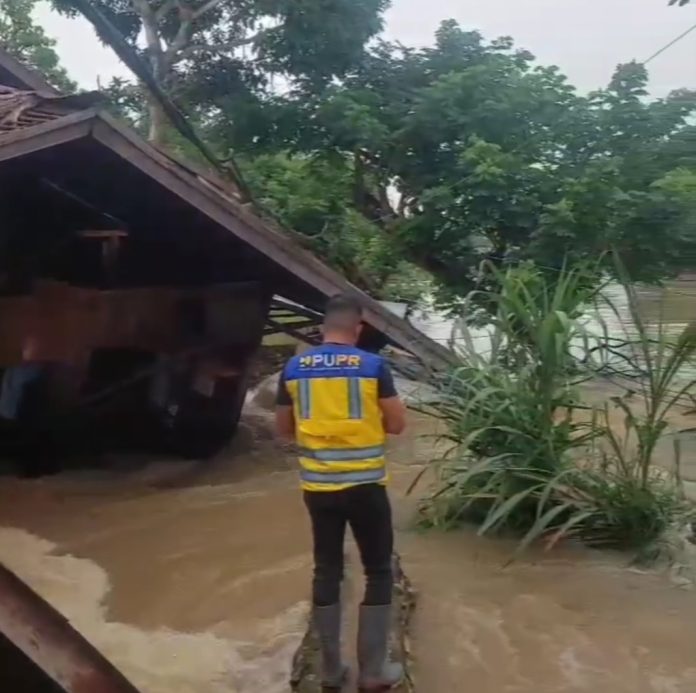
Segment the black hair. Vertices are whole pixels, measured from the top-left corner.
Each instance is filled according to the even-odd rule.
[[[363,311],[360,302],[355,298],[349,295],[339,294],[329,299],[325,308],[325,322],[333,321],[331,319],[341,316],[346,317],[357,318],[357,321],[361,321]]]

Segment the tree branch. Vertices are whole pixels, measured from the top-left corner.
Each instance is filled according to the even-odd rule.
[[[162,6],[156,11],[155,16],[158,22],[165,18],[177,5],[176,0],[165,0]]]
[[[140,16],[144,31],[148,54],[152,72],[156,80],[161,82],[164,77],[163,55],[162,44],[159,31],[158,18],[147,0],[132,0],[133,7]]]
[[[216,54],[221,54],[230,52],[238,48],[252,44],[261,38],[265,34],[271,30],[261,30],[254,35],[225,43],[217,45],[205,44],[192,44],[186,48],[182,53],[182,58],[187,58],[192,54],[198,52],[205,51]]]
[[[191,38],[192,32],[192,25],[194,20],[195,14],[182,0],[175,0],[176,6],[178,10],[179,20],[179,28],[174,38],[165,51],[163,57],[164,68],[163,72],[169,72],[176,60],[178,54],[184,49]]]
[[[193,20],[195,21],[208,12],[213,9],[223,1],[221,0],[207,0],[200,8],[193,12]]]
[[[132,0],[133,7],[140,16],[142,21],[147,46],[153,57],[157,57],[161,56],[162,50],[158,27],[158,19],[147,0]]]

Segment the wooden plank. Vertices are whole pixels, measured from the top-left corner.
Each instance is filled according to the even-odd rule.
[[[53,87],[45,78],[41,73],[28,67],[20,62],[6,51],[0,48],[0,83],[17,88],[28,89],[45,92],[55,95],[59,94],[58,90]]]
[[[279,332],[285,333],[301,342],[311,345],[316,345],[319,341],[313,340],[312,338],[287,324],[277,322],[270,318],[267,318],[267,323],[276,330],[276,333]]]
[[[0,632],[66,693],[138,693],[137,689],[81,635],[70,624],[63,616],[0,563]]]
[[[128,237],[129,233],[123,230],[94,230],[92,231],[81,231],[77,233],[82,237],[91,239],[110,240],[116,238],[124,238]]]
[[[96,348],[137,348],[160,352],[180,349],[181,342],[178,307],[182,299],[195,299],[204,303],[208,321],[208,335],[211,341],[232,344],[257,342],[264,325],[263,316],[259,318],[257,306],[266,301],[259,284],[220,285],[191,289],[155,287],[104,290],[75,287],[57,282],[39,282],[33,295],[0,297],[0,331],[4,335],[0,345],[0,364],[4,367],[18,363],[26,335],[33,335],[39,343],[41,360],[81,363],[88,352]]]

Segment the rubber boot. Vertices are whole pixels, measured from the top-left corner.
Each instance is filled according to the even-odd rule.
[[[314,606],[314,621],[319,639],[322,664],[322,686],[326,689],[333,689],[340,690],[348,679],[348,669],[343,665],[341,655],[341,605],[339,604],[323,607]]]
[[[403,667],[400,663],[390,662],[388,654],[388,646],[391,623],[391,605],[373,606],[362,605],[360,609],[358,636],[359,690],[364,692],[387,691],[400,684],[404,675]]]

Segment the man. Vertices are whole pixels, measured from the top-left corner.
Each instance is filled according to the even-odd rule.
[[[340,632],[341,628],[340,586],[343,578],[344,541],[346,525],[350,525],[359,549],[366,577],[366,591],[360,610],[358,641],[359,687],[363,691],[383,691],[399,684],[403,675],[403,667],[388,660],[388,643],[391,620],[393,532],[390,506],[386,490],[387,477],[384,454],[386,434],[400,434],[405,428],[405,409],[397,395],[389,368],[382,357],[356,348],[362,328],[362,311],[359,303],[351,297],[337,295],[327,303],[323,331],[323,344],[292,358],[284,370],[279,384],[276,419],[278,434],[296,442],[299,448],[302,485],[312,524],[315,567],[313,587],[314,621],[320,638],[323,670],[322,677],[324,687],[341,689],[348,673],[341,660]]]

